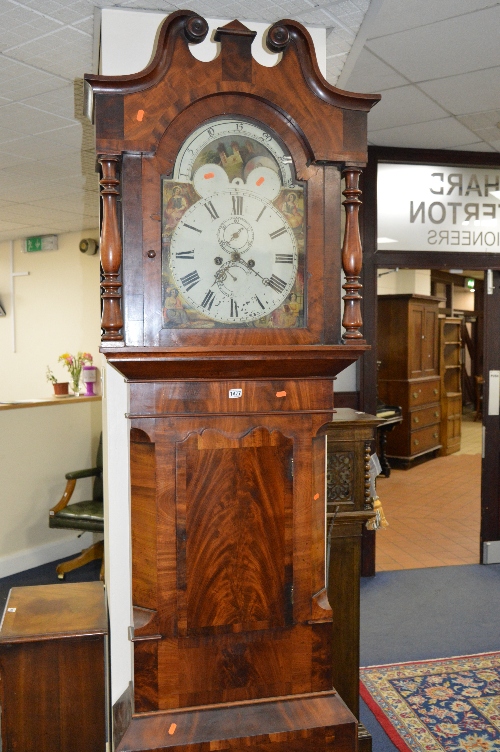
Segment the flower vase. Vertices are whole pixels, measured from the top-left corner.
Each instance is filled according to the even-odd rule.
[[[80,384],[79,380],[77,383],[76,381],[72,383],[72,390],[75,397],[81,396],[80,395]]]

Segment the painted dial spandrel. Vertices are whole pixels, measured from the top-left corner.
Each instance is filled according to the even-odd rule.
[[[288,328],[304,326],[304,258],[305,234],[303,185],[295,183],[291,157],[279,141],[260,124],[236,118],[222,118],[200,127],[187,138],[177,158],[172,179],[162,179],[162,244],[163,326],[169,328],[252,327],[271,328]]]

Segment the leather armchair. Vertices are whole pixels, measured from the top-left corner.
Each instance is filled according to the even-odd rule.
[[[103,468],[102,455],[102,435],[101,433],[96,460],[96,466],[92,468],[70,472],[65,475],[67,483],[63,494],[60,500],[49,512],[49,527],[56,528],[73,529],[83,531],[104,532],[103,491],[102,472]],[[101,579],[103,578],[104,564],[104,549],[103,542],[99,541],[83,551],[79,556],[69,561],[59,564],[56,568],[59,579],[63,579],[66,573],[95,559],[102,558]],[[94,477],[92,499],[69,504],[78,479]]]

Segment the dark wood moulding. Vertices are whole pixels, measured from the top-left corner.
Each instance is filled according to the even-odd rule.
[[[102,348],[107,360],[129,380],[148,381],[186,379],[200,380],[213,379],[325,378],[332,378],[358,359],[361,354],[369,348],[365,345],[335,346],[320,346],[284,347],[225,348],[213,352],[204,348],[185,348],[162,350],[155,348],[126,348],[118,350]]]

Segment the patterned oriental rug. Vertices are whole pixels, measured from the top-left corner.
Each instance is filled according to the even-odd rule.
[[[363,668],[360,671],[360,694],[371,710],[395,746],[402,752],[500,752],[500,652],[470,656]]]

